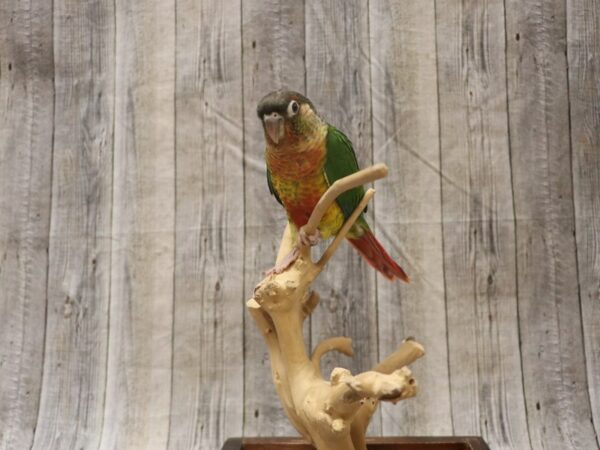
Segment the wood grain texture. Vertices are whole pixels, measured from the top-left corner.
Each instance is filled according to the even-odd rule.
[[[482,434],[492,448],[529,449],[526,412],[524,406],[517,320],[514,223],[508,138],[504,46],[505,46],[503,1],[477,2],[442,1],[436,4],[438,74],[440,111],[445,275],[448,318],[448,341],[450,356],[450,382],[452,401],[452,414],[455,434]]]
[[[114,87],[114,15],[113,2],[101,1],[85,5],[77,1],[54,1],[55,108],[51,231],[50,235],[48,297],[43,386],[34,449],[65,449],[98,448],[102,430],[106,379],[106,360],[108,341],[108,315],[110,280]]]
[[[155,0],[141,4],[122,1],[116,2],[116,85],[114,170],[110,320],[105,416],[101,449],[165,448],[167,444],[171,398],[175,197],[174,102],[174,42],[175,32],[174,3]]]
[[[370,2],[371,55],[374,161],[387,163],[393,170],[379,187],[375,203],[376,233],[392,254],[403,256],[402,262],[411,277],[410,285],[381,281],[378,285],[378,309],[379,357],[392,353],[405,337],[414,336],[425,346],[426,356],[412,367],[422,389],[417,400],[399,406],[383,404],[383,434],[450,434],[452,430],[446,337],[446,321],[442,234],[439,138],[434,1],[410,1],[402,4],[392,1]]]
[[[509,1],[506,8],[507,67],[510,137],[516,222],[519,316],[524,383],[532,448],[556,449],[563,448],[598,448],[590,420],[591,414],[588,394],[582,337],[578,285],[570,155],[566,52],[566,22],[564,1],[530,1],[525,2]]]
[[[567,5],[567,44],[569,75],[569,93],[572,155],[572,168],[578,273],[589,395],[597,440],[600,435],[600,176],[600,16],[600,3],[596,0],[568,0]]]
[[[244,239],[243,164],[241,37],[241,9],[238,1],[195,2],[191,0],[177,2],[176,81],[176,213],[176,248],[173,377],[169,449],[218,449],[229,436],[242,434],[243,428],[243,332],[244,296],[243,287]]]
[[[4,2],[0,3],[0,317],[2,321],[0,328],[0,449],[26,449],[31,447],[35,430],[40,396],[43,356],[47,281],[53,121],[54,108],[52,14],[51,5],[43,1],[33,1],[28,3]]]
[[[369,57],[368,5],[363,1],[318,0],[306,2],[306,95],[314,101],[318,112],[325,120],[345,133],[352,142],[360,167],[372,165],[371,107]],[[353,341],[354,357],[350,359],[336,352],[327,353],[320,362],[326,379],[335,367],[344,367],[355,373],[368,370],[378,362],[377,311],[375,272],[348,243],[344,243],[314,285],[321,296],[320,306],[311,317],[311,338],[313,346],[325,339],[339,335],[350,337]],[[380,411],[373,416],[369,429],[370,434],[381,435]],[[373,215],[371,211],[367,218],[373,224]]]
[[[487,445],[480,437],[372,437],[366,439],[367,447],[368,450],[490,450]],[[275,450],[285,448],[288,450],[310,450],[315,448],[304,440],[293,438],[252,438],[236,439],[234,438],[227,441],[221,450]]]
[[[391,176],[380,183],[368,216],[377,237],[413,278],[409,286],[380,279],[349,247],[337,257],[317,286],[323,302],[305,329],[306,344],[338,334],[354,338],[356,359],[328,355],[324,372],[337,365],[364,370],[412,334],[425,343],[428,355],[413,368],[422,390],[420,396],[400,406],[384,407],[370,431],[375,434],[482,434],[493,449],[600,449],[600,83],[600,4],[595,0],[284,1],[239,1],[5,0],[0,10],[0,449],[215,449],[230,435],[294,435],[275,394],[265,344],[244,309],[244,301],[273,261],[287,219],[266,186],[263,133],[254,108],[263,95],[282,86],[307,93],[324,117],[351,137],[362,165],[387,162]]]
[[[263,278],[263,272],[274,265],[281,237],[287,220],[283,209],[270,194],[267,185],[264,157],[265,145],[263,131],[256,113],[256,107],[260,99],[269,92],[283,87],[304,92],[304,2],[289,2],[277,0],[260,1],[246,0],[242,4],[244,134],[244,181],[245,225],[244,292],[249,299],[255,285]],[[244,333],[244,436],[272,435],[277,436],[295,434],[294,430],[286,419],[271,381],[271,371],[266,346],[255,325],[244,310],[245,319]]]

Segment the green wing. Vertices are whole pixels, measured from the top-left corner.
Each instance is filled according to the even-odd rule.
[[[267,181],[270,193],[272,194],[281,205],[283,205],[283,203],[280,198],[272,183],[271,174],[268,168],[267,169]]]
[[[339,179],[357,172],[359,168],[355,153],[349,139],[340,131],[330,125],[328,131],[326,142],[327,155],[324,170],[329,186]],[[336,200],[346,218],[350,216],[360,202],[365,193],[364,188],[361,186],[341,194]]]

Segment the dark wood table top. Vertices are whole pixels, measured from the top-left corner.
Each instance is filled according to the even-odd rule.
[[[489,448],[482,438],[478,437],[375,437],[371,438],[367,438],[367,445],[369,450],[489,450]],[[299,438],[293,438],[281,437],[279,438],[232,438],[226,441],[222,450],[313,450],[314,448],[304,440]]]

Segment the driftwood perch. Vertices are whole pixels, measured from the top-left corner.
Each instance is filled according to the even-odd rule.
[[[318,295],[309,288],[376,191],[369,189],[356,209],[318,261],[312,261],[309,247],[301,246],[299,258],[283,273],[269,275],[256,286],[253,298],[247,302],[248,309],[265,339],[270,355],[273,381],[287,416],[296,429],[319,450],[366,450],[365,433],[372,415],[379,401],[395,402],[414,396],[417,390],[417,383],[406,366],[425,354],[423,347],[413,340],[405,340],[395,352],[369,371],[354,376],[347,369],[337,368],[332,371],[329,381],[323,378],[319,367],[321,356],[332,349],[352,356],[351,339],[343,337],[334,337],[319,343],[310,358],[305,348],[302,332],[303,321],[312,313],[319,301]],[[314,232],[326,210],[340,194],[354,187],[368,183],[387,175],[387,166],[379,164],[335,182],[323,196],[313,211],[310,219],[303,229],[308,234]],[[288,225],[283,235],[278,256],[278,262],[298,243],[293,241]]]

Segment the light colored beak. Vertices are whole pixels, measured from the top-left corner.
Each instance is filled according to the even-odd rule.
[[[278,112],[274,112],[268,115],[265,114],[263,119],[266,132],[274,143],[278,144],[283,137],[284,133],[284,119]]]

